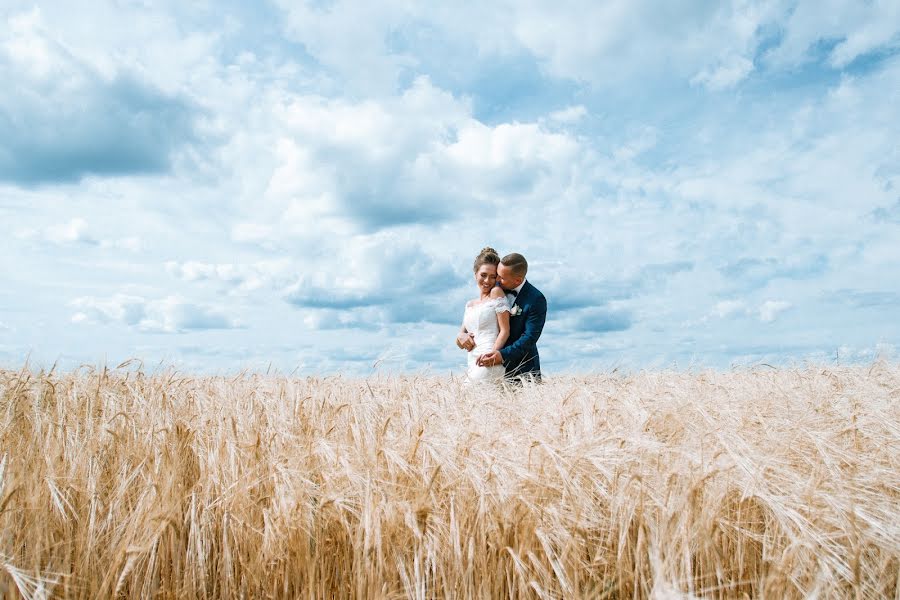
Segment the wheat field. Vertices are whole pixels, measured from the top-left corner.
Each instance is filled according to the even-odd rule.
[[[454,377],[303,378],[245,373],[232,377],[199,377],[168,370],[147,373],[133,367],[48,374],[28,369],[0,371],[0,584],[2,597],[60,598],[900,598],[900,366],[881,362],[863,367],[756,368],[730,371],[613,373],[550,377],[544,384],[493,390],[467,388]]]

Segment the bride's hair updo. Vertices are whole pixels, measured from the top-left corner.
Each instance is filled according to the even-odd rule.
[[[496,266],[500,264],[500,257],[496,250],[489,246],[484,248],[483,248],[474,261],[473,272],[477,273],[481,266],[488,264]]]

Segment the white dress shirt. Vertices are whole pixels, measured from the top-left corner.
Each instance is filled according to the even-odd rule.
[[[523,279],[522,283],[513,290],[517,293],[515,295],[511,293],[507,293],[506,296],[509,306],[511,307],[515,305],[518,293],[520,293],[522,288],[525,284],[526,280]]]

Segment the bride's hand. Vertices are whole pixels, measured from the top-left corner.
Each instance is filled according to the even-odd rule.
[[[456,343],[459,348],[464,349],[468,351],[472,351],[475,347],[474,338],[474,334],[462,332],[457,336]]]

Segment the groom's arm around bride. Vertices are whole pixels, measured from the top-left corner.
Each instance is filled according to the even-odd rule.
[[[546,320],[547,306],[546,300],[542,293],[529,283],[525,285],[516,300],[516,305],[521,306],[522,312],[519,316],[511,318],[511,330],[513,318],[521,321],[515,325],[521,328],[521,333],[518,338],[504,347],[500,352],[508,377],[530,374],[539,379],[541,374],[537,343],[543,329]]]

